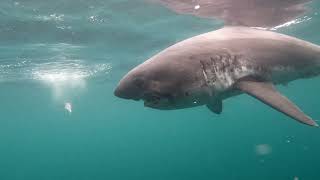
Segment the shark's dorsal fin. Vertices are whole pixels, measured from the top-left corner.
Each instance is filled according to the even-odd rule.
[[[221,114],[223,108],[222,101],[221,99],[216,99],[211,101],[206,105],[208,109],[217,114]]]
[[[255,81],[250,79],[248,80],[241,80],[235,84],[235,88],[254,97],[259,100],[277,110],[302,123],[312,126],[318,126],[318,124],[305,114],[294,104],[287,98],[281,94],[277,91],[272,83],[268,82],[263,82]]]

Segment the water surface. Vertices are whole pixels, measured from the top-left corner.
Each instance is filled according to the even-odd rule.
[[[246,95],[242,95],[224,102],[224,112],[219,117],[203,107],[173,111],[160,111],[144,108],[142,102],[127,101],[114,97],[113,90],[122,76],[132,68],[168,46],[187,38],[223,27],[223,21],[218,19],[208,19],[190,15],[178,14],[164,6],[140,0],[99,0],[85,1],[65,0],[47,1],[35,0],[21,1],[1,0],[0,5],[0,107],[0,180],[103,180],[107,179],[118,180],[136,179],[143,180],[180,180],[238,179],[281,180],[287,179],[312,180],[319,179],[320,158],[318,157],[320,130],[302,125],[279,113]],[[320,78],[295,81],[286,87],[279,86],[279,90],[295,102],[308,114],[316,119],[320,119],[319,104]],[[313,10],[277,27],[275,31],[320,44],[320,34],[319,1],[308,4]]]

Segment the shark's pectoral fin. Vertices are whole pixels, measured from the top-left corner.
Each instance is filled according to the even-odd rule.
[[[222,101],[223,100],[218,99],[217,100],[213,100],[211,101],[206,105],[208,109],[217,114],[221,114],[223,108]]]
[[[235,88],[252,96],[266,104],[279,111],[302,123],[312,126],[318,126],[318,124],[305,114],[294,104],[288,99],[284,96],[279,93],[275,88],[272,83],[268,82],[260,82],[249,80],[243,80],[241,81],[240,81],[235,84]]]

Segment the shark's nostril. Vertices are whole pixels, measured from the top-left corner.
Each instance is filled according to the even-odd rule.
[[[119,89],[119,85],[114,91],[114,95],[118,97],[122,98],[122,93],[120,87]]]

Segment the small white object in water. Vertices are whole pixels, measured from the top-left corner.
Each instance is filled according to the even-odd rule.
[[[299,178],[298,177],[294,177],[294,180],[299,180]]]
[[[257,154],[260,155],[267,155],[271,153],[272,151],[272,149],[270,145],[266,144],[260,144],[261,145],[257,145],[255,148]]]
[[[200,5],[197,5],[193,8],[196,10],[200,9]]]
[[[72,104],[68,102],[66,103],[65,104],[64,108],[70,113],[72,113]]]

